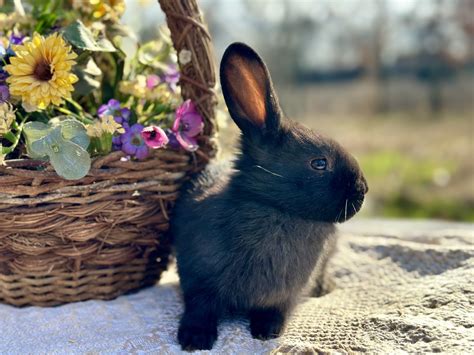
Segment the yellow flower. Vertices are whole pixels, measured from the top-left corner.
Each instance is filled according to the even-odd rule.
[[[94,5],[94,9],[93,16],[97,19],[110,20],[114,21],[118,21],[119,19],[125,11],[125,0],[89,0]]]
[[[45,38],[39,34],[35,33],[32,39],[21,45],[13,46],[13,49],[16,55],[10,59],[11,64],[5,66],[6,71],[11,75],[6,79],[10,86],[10,92],[13,96],[21,98],[25,107],[27,107],[31,110],[40,109],[44,109],[51,104],[60,105],[64,99],[71,98],[71,92],[74,90],[73,85],[78,79],[75,75],[71,73],[72,66],[76,63],[74,60],[77,56],[66,43],[62,37],[56,33]]]
[[[73,8],[82,12],[89,15],[92,15],[93,18],[97,20],[105,20],[118,21],[125,11],[125,0],[72,0],[72,4]]]
[[[0,137],[8,132],[9,132],[10,128],[12,124],[15,119],[15,113],[14,113],[12,105],[8,103],[4,102],[5,103],[0,104]]]
[[[143,75],[137,75],[136,79],[135,79],[131,81],[121,81],[119,84],[119,91],[125,94],[131,95],[138,98],[145,98],[146,94],[146,77]]]
[[[9,14],[1,13],[0,14],[0,29],[5,30],[10,30],[12,27],[20,25],[25,25],[29,23],[31,24],[32,19],[30,15],[27,15],[21,14],[16,11]]]
[[[169,101],[172,99],[172,95],[170,91],[167,86],[162,84],[157,86],[153,88],[148,88],[146,85],[146,77],[143,75],[138,75],[135,79],[131,81],[121,81],[119,84],[119,91],[124,94],[151,101]]]
[[[113,134],[116,132],[121,133],[121,134],[125,132],[124,128],[118,123],[117,123],[112,115],[108,115],[103,117],[99,120],[93,123],[94,124],[87,125],[87,134],[91,137],[96,137],[100,138],[104,134]]]

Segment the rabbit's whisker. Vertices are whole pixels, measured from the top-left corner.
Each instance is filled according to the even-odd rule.
[[[347,211],[348,199],[346,199],[345,204],[344,221],[348,220],[347,219]]]
[[[259,165],[255,165],[253,166],[263,170],[264,171],[272,175],[282,178],[283,178],[285,177],[281,175],[273,172]]]
[[[339,213],[337,215],[335,221],[335,223],[338,223],[339,221],[339,219],[343,211],[343,209],[341,209]]]

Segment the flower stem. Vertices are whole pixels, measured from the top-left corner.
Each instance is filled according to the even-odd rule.
[[[166,117],[166,113],[163,112],[157,115],[143,116],[137,122],[143,125],[145,125],[150,122],[149,121],[153,120],[155,121],[159,121]]]
[[[78,112],[83,112],[83,109],[81,105],[71,98],[70,99],[66,99],[66,101],[76,108],[77,111],[78,109]]]
[[[72,116],[79,121],[85,124],[89,124],[93,123],[93,121],[75,113],[67,109],[62,107],[57,107],[59,108],[56,108],[59,112]]]
[[[2,137],[8,140],[9,142],[13,144],[16,140],[16,136],[11,132],[8,132]]]
[[[7,147],[2,147],[2,154],[7,155],[14,151],[18,144],[23,130],[24,125],[28,117],[28,115],[24,116],[26,117],[21,117],[21,121],[19,125],[17,127],[17,131],[15,135],[10,132],[12,136],[12,140],[11,141],[8,137],[7,139],[13,144],[11,146]]]

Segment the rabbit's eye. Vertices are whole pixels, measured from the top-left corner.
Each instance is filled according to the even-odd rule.
[[[311,167],[316,170],[326,170],[327,166],[327,160],[324,158],[319,158],[311,161]]]

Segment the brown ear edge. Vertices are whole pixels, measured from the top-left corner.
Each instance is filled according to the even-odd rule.
[[[224,67],[224,75],[227,81],[229,92],[241,117],[248,120],[254,125],[258,127],[264,127],[267,116],[266,103],[268,94],[266,85],[267,80],[265,70],[260,64],[254,60],[243,57],[235,54],[231,54],[228,59]]]

